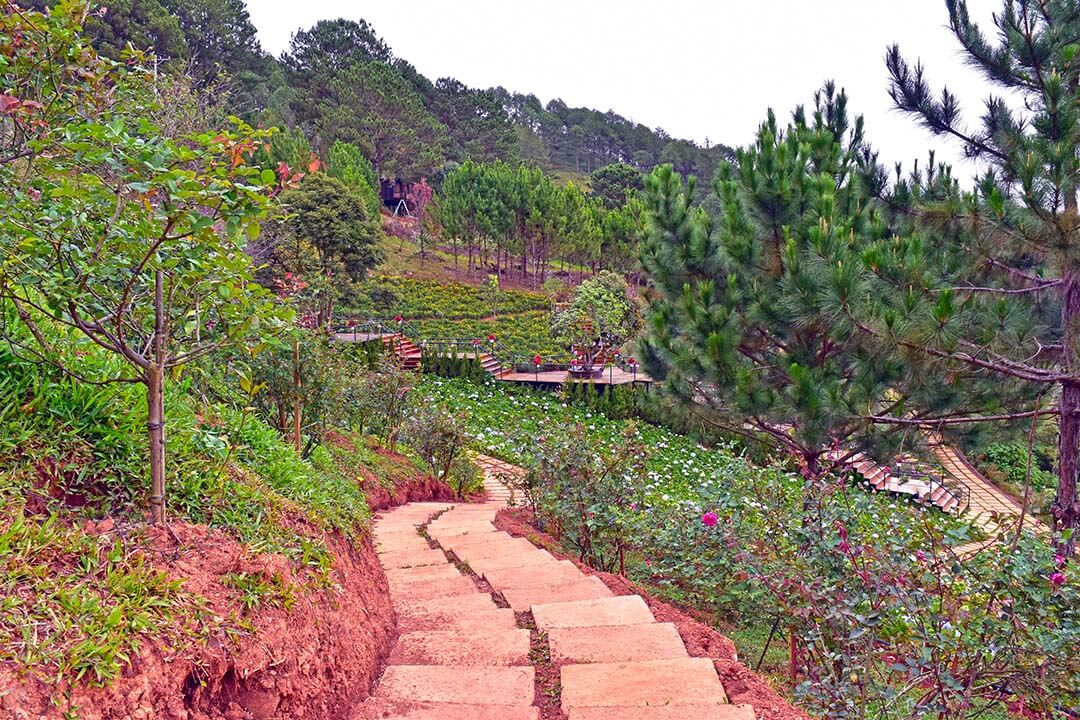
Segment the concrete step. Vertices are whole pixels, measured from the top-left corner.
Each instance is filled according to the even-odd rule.
[[[391,595],[405,596],[414,600],[421,600],[441,597],[467,595],[480,592],[471,578],[457,574],[455,578],[411,582],[400,585],[390,584]]]
[[[548,552],[534,549],[530,550],[519,550],[515,547],[514,551],[489,557],[471,557],[468,561],[473,571],[480,575],[484,575],[488,571],[500,570],[514,568],[534,567],[540,565],[555,565],[559,562]]]
[[[413,583],[443,580],[450,580],[461,577],[461,573],[452,565],[444,564],[397,569],[386,570],[386,576],[392,589],[396,587],[402,588],[401,593],[405,597],[408,593],[407,586]]]
[[[547,631],[552,657],[555,662],[576,664],[591,663],[638,661],[688,657],[684,644],[674,624],[667,623],[605,626],[597,627],[568,627],[552,628]]]
[[[532,610],[537,627],[542,630],[565,627],[588,627],[626,625],[637,625],[655,623],[655,618],[640,596],[631,595],[614,597],[533,605]]]
[[[502,595],[513,609],[520,612],[528,610],[535,605],[611,597],[612,593],[598,578],[588,577],[556,585],[542,585],[522,587],[509,587],[501,590]]]
[[[414,567],[443,564],[448,562],[443,551],[432,549],[415,551],[411,550],[386,552],[378,556],[381,564],[386,569]]]
[[[383,554],[389,552],[397,552],[408,551],[417,552],[431,549],[431,547],[426,539],[414,534],[410,537],[399,534],[395,534],[389,538],[376,538],[376,549],[379,554]]]
[[[684,658],[633,662],[564,665],[561,669],[562,707],[565,713],[572,708],[588,707],[689,705],[694,706],[722,705],[728,702],[711,660],[707,658]]]
[[[517,630],[516,618],[513,610],[509,608],[498,608],[493,606],[493,609],[478,611],[465,615],[453,610],[433,611],[426,613],[417,613],[407,617],[399,615],[398,626],[399,633],[428,631],[453,630],[477,634],[500,630]],[[433,598],[459,600],[472,596],[453,596],[446,598]],[[486,594],[479,596],[490,599]]]
[[[512,543],[524,548],[526,543],[532,547],[536,547],[523,538],[515,538],[508,533],[497,530],[480,532],[469,532],[453,534],[445,534],[438,538],[438,542],[444,547],[453,548],[485,545],[497,542],[502,543]]]
[[[434,631],[415,631],[400,635],[387,662],[391,665],[505,666],[529,665],[530,633],[525,629],[492,629],[483,631],[440,630]]]
[[[475,534],[496,532],[496,529],[489,520],[463,520],[450,523],[431,524],[427,527],[427,531],[430,536],[437,539],[459,535],[468,534]]]
[[[755,716],[752,706],[745,704],[736,705],[696,705],[632,707],[628,706],[594,707],[572,708],[569,713],[568,720],[661,720],[754,720]]]
[[[517,628],[512,609],[497,608],[490,595],[479,593],[474,594],[443,597],[395,603],[398,616],[398,624],[399,632],[408,632],[428,629],[433,630],[474,630],[480,632],[491,630],[508,630]]]
[[[482,575],[496,589],[532,587],[548,585],[552,586],[581,580],[587,578],[573,563],[564,560],[551,563],[517,567],[491,568]]]
[[[421,702],[454,703],[467,698],[472,705],[524,707],[532,704],[534,696],[534,669],[528,666],[500,667],[423,666],[392,665],[387,667],[375,692],[375,697],[388,699]]]
[[[531,705],[507,706],[476,705],[453,703],[412,702],[390,701],[378,698],[371,698],[362,705],[359,711],[349,720],[539,720],[539,709]]]
[[[440,546],[453,552],[463,559],[474,558],[472,559],[489,558],[507,555],[508,553],[532,550],[537,548],[523,538],[514,538],[503,532],[481,534],[481,536],[472,535],[449,539],[442,538],[438,540]]]

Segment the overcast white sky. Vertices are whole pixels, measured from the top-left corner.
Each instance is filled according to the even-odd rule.
[[[613,111],[679,137],[738,145],[747,144],[770,106],[785,119],[798,102],[810,103],[813,90],[829,77],[848,90],[853,109],[865,115],[871,140],[886,161],[910,161],[934,147],[965,176],[972,172],[954,144],[933,137],[890,108],[883,56],[887,45],[897,41],[910,60],[922,59],[936,87],[946,84],[963,100],[967,121],[977,121],[988,89],[982,78],[962,61],[949,29],[943,0],[767,0],[733,1],[548,0],[533,3],[516,0],[413,0],[407,3],[366,0],[248,0],[249,11],[265,48],[276,55],[286,49],[292,33],[325,18],[366,18],[399,56],[408,60],[431,80],[450,75],[473,87],[503,86],[514,91],[536,94],[543,102],[559,96],[569,104]],[[992,12],[1000,10],[1000,0],[968,0],[972,16],[988,31]]]

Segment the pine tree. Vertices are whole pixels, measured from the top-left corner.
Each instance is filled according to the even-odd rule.
[[[867,202],[863,172],[866,156],[861,117],[849,126],[845,94],[827,84],[810,119],[800,107],[787,128],[781,130],[771,110],[752,147],[739,151],[735,165],[722,164],[713,186],[721,208],[715,220],[703,209],[692,204],[695,182],[684,183],[670,165],[660,167],[645,179],[649,230],[642,246],[642,263],[658,294],[651,302],[642,349],[644,366],[686,415],[715,428],[760,437],[794,455],[812,486],[847,455],[870,444],[884,445],[892,434],[878,434],[870,418],[902,377],[903,368],[886,353],[879,352],[850,324],[827,322],[819,310],[820,298],[831,292],[838,269],[827,263],[837,246],[847,251],[885,228]]]
[[[958,99],[946,89],[935,97],[921,65],[911,66],[894,45],[886,55],[894,104],[935,133],[961,141],[966,154],[989,167],[971,192],[963,192],[948,175],[897,183],[888,200],[895,207],[916,209],[914,231],[865,251],[867,285],[863,292],[877,300],[861,322],[866,330],[934,370],[937,377],[962,390],[970,380],[985,379],[1027,387],[1030,393],[1045,395],[1040,411],[1059,414],[1059,486],[1052,512],[1056,530],[1075,529],[1080,518],[1076,489],[1080,465],[1080,223],[1077,211],[1078,170],[1080,143],[1080,45],[1080,7],[1073,1],[1006,0],[995,18],[996,38],[988,38],[971,20],[963,0],[945,0],[951,27],[967,58],[1001,93],[986,100],[980,126],[971,129],[961,120]],[[923,412],[923,420],[934,415],[946,422],[962,422],[971,403],[960,393],[953,393],[954,408],[942,406]],[[997,417],[1013,421],[1039,411],[1034,405],[1024,408],[996,407]],[[1071,551],[1074,541],[1070,536],[1060,546]],[[996,408],[982,408],[985,417]]]

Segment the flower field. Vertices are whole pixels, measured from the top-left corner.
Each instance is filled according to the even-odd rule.
[[[485,345],[489,335],[494,334],[500,344],[511,353],[527,358],[539,354],[546,358],[567,355],[567,349],[551,337],[549,313],[541,311],[528,311],[512,315],[501,315],[494,321],[482,319],[464,319],[454,320],[432,319],[417,320],[410,323],[422,340],[445,340],[449,339],[466,340],[478,339]]]
[[[760,481],[767,476],[774,489],[782,489],[795,503],[801,496],[802,480],[776,466],[768,468],[755,467],[729,447],[704,448],[690,439],[655,425],[638,421],[633,424],[635,436],[649,451],[646,483],[638,490],[640,511],[677,509],[698,524],[703,512],[720,512],[723,507],[737,511],[741,518],[752,520],[767,508],[758,493]],[[454,411],[464,414],[468,431],[477,449],[510,462],[529,465],[537,437],[578,427],[604,445],[615,446],[631,421],[613,420],[587,409],[562,402],[559,395],[493,383],[482,385],[463,380],[425,376],[417,392]],[[871,540],[883,537],[885,533],[910,534],[926,513],[932,513],[936,521],[958,531],[957,541],[964,539],[967,524],[951,516],[917,507],[909,501],[884,495],[869,495],[874,510],[865,519],[865,528]]]
[[[379,276],[366,281],[361,288],[363,294],[381,291],[387,296],[393,296],[393,301],[384,307],[371,311],[377,319],[388,319],[400,315],[407,320],[434,319],[450,320],[477,319],[497,315],[521,313],[532,311],[549,311],[551,300],[543,294],[518,290],[499,290],[493,292],[477,286],[455,283],[448,283],[389,276]]]

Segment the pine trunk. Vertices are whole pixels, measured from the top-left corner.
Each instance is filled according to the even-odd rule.
[[[1077,498],[1077,481],[1080,474],[1080,382],[1071,380],[1062,383],[1059,426],[1059,471],[1057,494],[1052,510],[1055,530],[1076,529],[1080,523],[1080,503]],[[1080,339],[1080,270],[1065,273],[1063,283],[1062,324],[1066,353],[1070,353]],[[1074,537],[1060,543],[1058,550],[1067,557],[1072,553],[1076,541]],[[1069,375],[1075,378],[1077,365],[1072,355],[1066,355],[1066,369]]]

